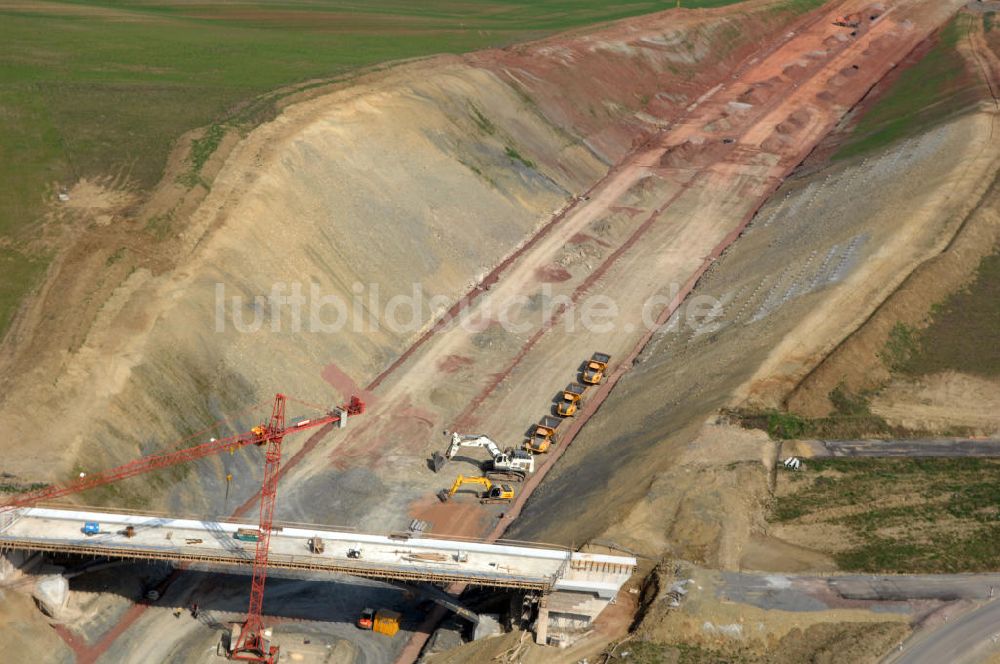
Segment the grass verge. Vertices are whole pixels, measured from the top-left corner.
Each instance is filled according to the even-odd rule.
[[[828,552],[842,569],[849,571],[907,573],[947,573],[993,571],[1000,567],[1000,547],[994,545],[1000,535],[1000,460],[971,458],[937,459],[876,459],[832,458],[808,460],[806,472],[781,475],[794,485],[788,492],[780,490],[770,509],[769,520],[789,526],[808,523],[814,530],[817,523],[845,528],[849,534],[849,547]]]
[[[916,330],[900,323],[896,323],[880,356],[888,368],[895,373],[916,376],[952,370],[993,378],[1000,376],[1000,344],[997,337],[1000,332],[1000,249],[996,252],[982,259],[972,282],[940,303],[933,306],[930,313],[931,323],[925,328]]]
[[[867,394],[852,394],[841,385],[828,394],[834,410],[829,416],[818,418],[809,418],[785,411],[773,410],[733,409],[725,413],[729,419],[743,427],[767,431],[772,438],[780,440],[801,439],[818,439],[849,440],[871,438],[892,438],[896,439],[933,436],[942,434],[889,424],[884,418],[871,412]],[[956,436],[969,435],[969,430],[957,428],[943,433]]]
[[[0,247],[0,280],[0,339],[11,322],[20,304],[25,293],[34,289],[41,281],[48,264],[47,258],[32,256],[13,249]]]
[[[964,111],[975,107],[985,92],[979,79],[967,71],[965,60],[957,48],[958,43],[971,27],[971,21],[980,19],[960,13],[942,29],[935,44],[912,66],[904,70],[891,86],[877,94],[861,115],[849,138],[834,155],[833,159],[843,159],[872,152],[885,147],[901,139],[918,134]]]

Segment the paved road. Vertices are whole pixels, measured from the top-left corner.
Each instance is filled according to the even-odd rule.
[[[775,609],[798,612],[821,611],[844,606],[843,599],[867,602],[863,606],[882,611],[908,611],[907,602],[914,600],[990,600],[985,605],[950,621],[917,634],[904,643],[902,649],[887,654],[882,664],[958,664],[981,661],[987,651],[1000,649],[1000,574],[902,575],[853,575],[819,576],[724,572],[719,594],[723,599],[746,604],[767,610]]]
[[[841,577],[831,577],[828,581],[831,588],[839,595],[847,599],[872,600],[899,600],[932,599],[947,601],[962,599],[987,599],[1000,590],[1000,574],[943,574],[939,575],[853,575]]]
[[[997,650],[1000,646],[994,639],[1000,640],[1000,601],[994,600],[981,607],[958,618],[917,636],[904,643],[901,651],[891,653],[883,660],[885,664],[960,664],[964,662],[981,661],[988,650]]]
[[[838,441],[822,440],[809,442],[813,457],[909,457],[913,458],[932,457],[1000,457],[1000,439],[913,439],[911,440],[856,440]]]
[[[869,602],[905,602],[915,600],[955,601],[960,599],[983,600],[1000,595],[1000,573],[988,574],[912,575],[839,575],[831,576],[789,575],[773,573],[753,573],[723,572],[720,595],[729,600],[753,605],[761,608],[794,611],[827,610],[836,599],[855,600]]]

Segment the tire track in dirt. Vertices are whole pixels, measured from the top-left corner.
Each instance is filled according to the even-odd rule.
[[[502,274],[549,233],[584,201],[588,200],[592,195],[640,155],[650,150],[670,130],[664,130],[655,133],[628,151],[613,167],[582,194],[576,197],[560,210],[526,242],[510,254],[485,277],[475,285],[365,388],[372,392],[397,370],[422,346],[437,333],[443,330],[475,301],[481,295],[499,281]],[[825,15],[810,14],[790,24],[781,38],[772,42],[744,61],[732,74],[732,79],[737,79],[758,61],[766,58],[790,41],[800,30],[810,27],[823,20]],[[709,99],[725,86],[724,82],[716,85],[700,97],[677,118],[671,119],[671,124],[681,124],[690,117],[696,107]],[[828,12],[834,7],[839,7],[853,0],[839,0],[828,5],[823,12]]]
[[[509,375],[524,359],[542,337],[562,320],[564,315],[570,310],[570,306],[563,304],[556,309],[550,319],[530,337],[507,366],[500,372],[493,374],[491,380],[483,390],[475,396],[450,426],[450,430],[461,431],[471,426],[471,416],[500,385],[507,379]],[[663,210],[686,190],[686,186],[675,192],[667,204],[656,210],[634,231],[632,235],[589,275],[585,278],[584,282],[576,287],[569,298],[574,305],[590,287],[613,266],[625,251],[634,245],[652,225]]]
[[[720,152],[715,160],[706,166],[689,170],[693,173],[667,201],[658,208],[584,280],[571,294],[570,300],[574,304],[630,249],[635,245],[650,228],[696,181],[710,174],[713,166],[725,161],[727,155],[732,155],[741,141],[736,141],[726,150]],[[547,332],[557,325],[570,308],[561,304],[549,319],[525,343],[510,363],[499,372],[493,374],[491,380],[450,425],[450,430],[462,430],[472,425],[471,417],[509,376]],[[655,157],[645,166],[652,167],[678,144],[668,144],[649,149],[672,134],[673,130],[665,130],[650,138],[644,145],[647,149],[631,153],[633,158]],[[742,138],[764,124],[771,113],[782,106],[786,100],[776,93],[757,113],[758,119],[745,125],[737,136]],[[811,145],[779,176],[772,179],[765,196],[760,199],[754,210],[754,214],[781,183],[808,155],[813,150]],[[720,83],[687,108],[685,114],[676,124],[681,125],[688,120],[696,119],[695,111],[719,92],[728,89],[726,83]],[[832,5],[823,10],[822,14],[799,26],[798,30],[809,28],[828,17]],[[765,58],[795,37],[797,30],[789,30],[781,42],[766,52]],[[737,237],[750,219],[744,220],[736,232]],[[673,168],[668,170],[680,172],[689,169]],[[826,70],[825,66],[814,74],[811,78]],[[626,168],[629,164],[621,164],[617,170]],[[699,276],[708,267],[704,266],[699,271]],[[740,80],[738,75],[734,75],[734,81]]]

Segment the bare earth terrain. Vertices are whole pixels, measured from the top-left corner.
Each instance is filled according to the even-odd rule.
[[[292,106],[231,149],[206,198],[178,238],[184,260],[163,275],[140,269],[106,302],[79,348],[15,354],[0,412],[18,452],[4,469],[25,481],[48,480],[135,457],[227,415],[231,427],[245,427],[251,416],[236,415],[279,389],[323,407],[360,393],[370,410],[341,433],[287,441],[279,518],[381,531],[405,529],[413,518],[426,520],[435,534],[520,538],[577,545],[593,538],[616,542],[651,558],[686,560],[699,586],[684,616],[659,604],[642,623],[646,634],[716,646],[748,635],[729,626],[753,615],[752,648],[773,647],[798,629],[845,639],[837,623],[859,623],[859,662],[885,651],[927,607],[912,607],[881,618],[864,606],[821,608],[802,620],[700,592],[718,581],[706,569],[832,572],[829,557],[770,532],[762,514],[771,495],[777,447],[764,434],[732,428],[712,416],[723,405],[780,405],[797,386],[806,395],[821,363],[926,261],[947,249],[988,191],[1000,161],[993,134],[995,108],[969,114],[871,156],[785,181],[877,82],[962,6],[959,0],[838,1],[795,17],[762,0],[734,10],[671,12],[499,51],[404,64]],[[485,433],[505,445],[518,445],[592,351],[611,353],[611,378],[589,392],[581,414],[561,424],[558,444],[510,505],[482,506],[468,495],[441,504],[434,493],[476,467],[458,459],[435,475],[426,461],[448,443],[442,432]],[[219,584],[218,622],[231,619],[246,580],[185,579],[172,587],[178,598],[153,611],[130,609],[108,630],[60,629],[79,661],[140,661],[152,640],[163,660],[210,661],[211,628],[177,620],[169,610]],[[242,454],[196,465],[179,489],[168,481],[100,497],[184,511],[253,512],[260,458]],[[263,300],[277,285],[280,292],[362,297],[343,330],[322,331]],[[888,417],[938,423],[960,418],[925,396],[928,386],[898,386],[873,407]],[[400,329],[364,325],[393,297],[412,293],[424,323]],[[634,605],[608,617],[566,660],[591,655],[628,630]],[[302,658],[332,656],[304,648],[311,628],[294,623],[278,629],[287,641],[303,638]],[[303,591],[291,580],[274,592],[279,613],[305,615],[280,599]],[[975,385],[956,378],[950,385],[954,409]],[[345,603],[313,631],[344,627]],[[864,17],[856,33],[832,23],[852,11]],[[393,589],[384,602],[412,611],[416,602]],[[373,660],[399,655],[403,639],[391,645],[370,654]],[[47,447],[37,447],[39,417],[46,422]],[[463,324],[432,322],[448,308]],[[832,388],[816,381],[816,408]],[[551,661],[545,650],[531,649],[529,657]],[[39,404],[29,418],[17,404]],[[238,331],[255,318],[260,330]],[[469,649],[466,662],[486,654]]]

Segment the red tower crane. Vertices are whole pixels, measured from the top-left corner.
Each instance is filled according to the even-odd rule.
[[[0,513],[73,494],[159,469],[207,457],[225,451],[252,445],[265,447],[264,477],[260,502],[259,535],[256,545],[248,613],[236,643],[230,643],[230,659],[271,664],[277,660],[278,648],[270,644],[265,632],[262,614],[270,538],[272,528],[281,455],[281,444],[286,435],[335,423],[343,426],[347,418],[365,413],[365,404],[356,396],[345,406],[333,410],[323,417],[299,421],[286,428],[285,421],[286,396],[279,393],[275,397],[270,420],[252,428],[249,432],[219,439],[177,451],[144,457],[115,468],[92,475],[84,476],[64,486],[51,486],[18,495],[0,505]]]

